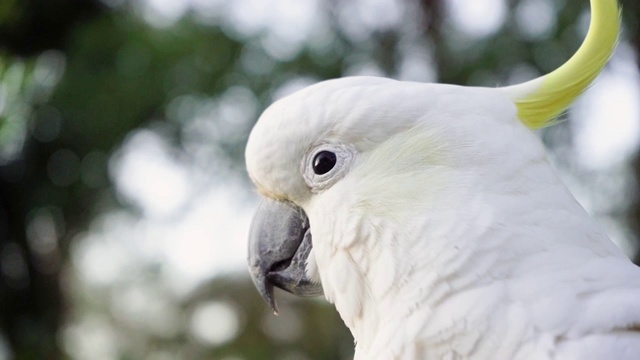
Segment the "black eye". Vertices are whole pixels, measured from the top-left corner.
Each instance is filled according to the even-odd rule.
[[[322,175],[327,173],[333,169],[336,163],[336,156],[333,152],[327,151],[321,151],[314,156],[313,163],[313,169],[316,175]]]

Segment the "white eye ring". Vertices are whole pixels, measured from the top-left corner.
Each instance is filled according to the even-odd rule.
[[[306,183],[314,194],[328,188],[343,177],[348,171],[355,158],[356,152],[355,148],[351,146],[339,143],[324,142],[313,147],[307,153],[303,159],[301,171]]]

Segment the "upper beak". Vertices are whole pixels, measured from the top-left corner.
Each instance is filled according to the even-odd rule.
[[[312,281],[308,276],[306,270],[307,258],[312,248],[311,237],[308,218],[303,210],[292,203],[268,199],[264,199],[259,206],[255,214],[251,225],[248,248],[248,259],[251,276],[256,287],[263,298],[271,307],[275,314],[279,313],[273,293],[274,286],[294,294],[304,296],[313,296],[323,294],[321,285]]]

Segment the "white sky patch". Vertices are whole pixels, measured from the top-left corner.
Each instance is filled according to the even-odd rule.
[[[361,41],[370,37],[372,32],[377,31],[391,29],[396,27],[405,19],[405,5],[403,1],[395,0],[351,0],[353,1],[335,2],[339,7],[337,14],[338,20],[341,27],[348,36],[355,40]]]
[[[238,0],[229,2],[227,26],[239,32],[246,37],[261,34],[262,44],[267,52],[276,59],[283,60],[290,59],[298,53],[314,32],[327,23],[325,16],[325,12],[320,10],[319,0],[277,0],[273,1],[253,0]]]
[[[262,45],[269,55],[280,60],[287,60],[296,55],[314,34],[325,32],[328,22],[325,18],[327,13],[320,8],[321,0],[274,0],[270,1],[256,0],[236,0],[232,1],[210,0],[135,0],[136,10],[147,23],[159,27],[169,27],[190,11],[198,21],[222,26],[231,33],[243,38],[254,37],[259,37]]]
[[[167,235],[161,240],[162,251],[165,263],[174,271],[178,277],[188,282],[198,282],[224,272],[234,271],[246,267],[246,246],[252,215],[252,210],[245,202],[247,195],[237,188],[230,185],[227,187],[212,189],[207,193],[200,195],[197,200],[180,222],[167,229]]]
[[[540,37],[547,33],[552,29],[556,22],[556,11],[551,0],[525,0],[519,4],[515,11],[516,22],[524,36],[530,39],[535,39]]]
[[[232,340],[238,335],[240,328],[240,321],[237,311],[231,304],[220,301],[212,301],[198,305],[192,315],[190,323],[190,331],[197,340],[207,345],[218,346]]]
[[[117,334],[110,324],[109,320],[99,315],[92,314],[83,317],[76,323],[65,327],[62,332],[63,345],[67,353],[71,355],[75,359],[85,359],[106,360],[118,358],[117,344]]]
[[[72,252],[73,264],[83,278],[91,284],[102,286],[114,284],[135,276],[135,272],[154,264],[162,264],[164,280],[176,294],[181,295],[187,293],[204,281],[224,273],[236,272],[246,266],[246,246],[253,210],[254,203],[250,201],[250,189],[242,189],[236,186],[229,185],[211,188],[196,197],[181,217],[168,221],[160,219],[138,218],[124,211],[108,213],[94,221],[91,231],[76,242]]]
[[[116,187],[126,200],[138,207],[147,214],[151,216],[165,216],[170,215],[184,205],[190,195],[190,189],[187,171],[179,162],[170,155],[170,148],[160,136],[149,130],[139,130],[131,135],[126,141],[121,151],[110,164],[110,172],[115,181]]]
[[[134,3],[138,5],[136,10],[141,17],[148,23],[153,26],[160,27],[169,27],[179,20],[188,9],[189,1],[179,0],[175,1],[173,0],[169,1],[165,0],[145,0]]]
[[[633,51],[622,43],[606,72],[605,70],[596,82],[579,101],[575,109],[571,114],[577,131],[574,142],[575,150],[581,165],[589,169],[603,169],[627,160],[637,151],[640,138],[640,76],[636,67]]]
[[[426,50],[420,49],[413,48],[409,49],[403,49],[404,55],[402,57],[397,76],[398,80],[406,81],[429,82],[434,82],[437,78],[435,71],[434,61]]]
[[[229,174],[226,179],[220,170],[220,178],[204,180],[192,163],[179,161],[170,147],[159,134],[151,130],[139,130],[131,135],[110,162],[110,171],[120,196],[127,202],[142,210],[142,217],[125,210],[111,211],[95,219],[89,233],[82,236],[73,250],[73,262],[80,275],[91,284],[106,286],[124,281],[146,267],[160,265],[165,282],[178,294],[185,294],[204,281],[226,272],[234,272],[246,266],[246,243],[252,215],[251,199],[255,199],[246,183],[233,180]],[[230,127],[243,125],[234,123],[225,124]]]
[[[108,286],[116,282],[122,278],[127,271],[135,269],[132,262],[132,255],[123,244],[113,241],[115,233],[119,229],[108,229],[113,233],[98,233],[94,231],[89,235],[81,237],[75,241],[72,251],[72,263],[84,280],[93,285],[104,286]]]
[[[448,11],[447,16],[454,26],[468,36],[474,38],[481,38],[492,34],[499,30],[505,20],[507,12],[507,8],[504,0],[477,0],[473,1],[465,0],[449,0],[445,2]]]

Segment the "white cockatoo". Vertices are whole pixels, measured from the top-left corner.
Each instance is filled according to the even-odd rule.
[[[247,171],[263,199],[254,218],[249,241],[249,266],[256,287],[276,312],[273,286],[301,295],[323,294],[334,305],[356,341],[355,359],[565,359],[640,360],[640,270],[614,244],[571,195],[549,163],[543,145],[532,130],[549,125],[596,77],[612,54],[619,34],[620,14],[616,0],[591,0],[592,20],[586,39],[575,55],[559,69],[543,77],[518,85],[501,88],[468,87],[396,81],[373,77],[350,77],[318,83],[274,103],[263,113],[250,135],[246,150]]]

